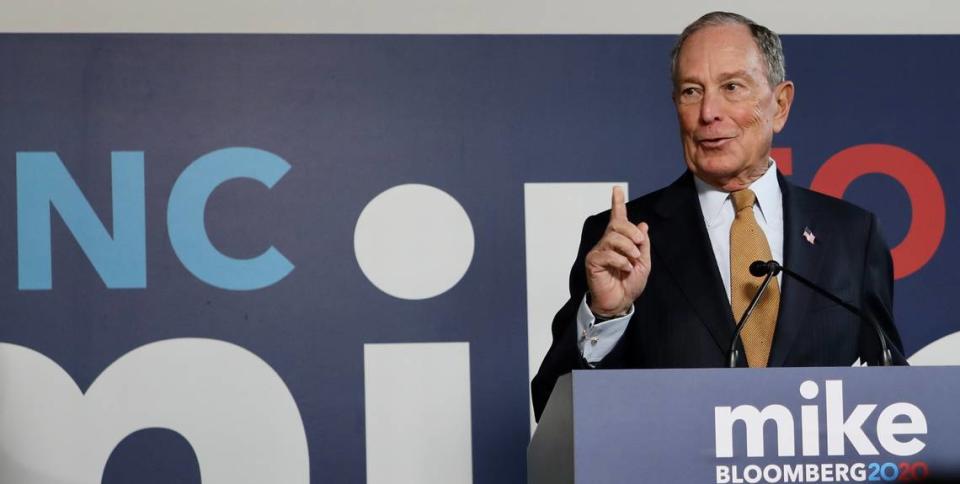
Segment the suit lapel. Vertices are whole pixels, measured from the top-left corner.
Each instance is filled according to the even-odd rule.
[[[663,263],[653,269],[668,272],[682,293],[713,337],[719,349],[726,354],[733,335],[734,323],[729,302],[722,282],[706,228],[691,173],[687,172],[667,188],[654,208],[660,219],[650,225],[651,249]]]
[[[817,233],[815,213],[806,202],[807,194],[787,182],[778,173],[778,179],[783,197],[784,219],[784,266],[812,281],[817,281],[823,259],[824,245],[830,242],[817,239],[815,243],[810,243],[804,239],[804,230],[809,229],[812,233]],[[804,327],[806,311],[809,307],[811,292],[804,289],[800,283],[787,277],[782,276],[781,303],[768,366],[783,366],[791,348]]]

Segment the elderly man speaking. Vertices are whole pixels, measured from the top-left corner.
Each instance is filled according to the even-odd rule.
[[[781,42],[777,34],[741,15],[714,11],[693,22],[682,32],[672,52],[673,97],[687,170],[675,183],[627,203],[618,187],[613,190],[611,210],[588,218],[584,224],[579,253],[570,276],[570,298],[552,322],[553,343],[531,385],[535,412],[538,420],[558,376],[578,368],[655,368],[720,367],[726,365],[737,322],[756,292],[761,280],[749,272],[751,262],[774,260],[860,310],[863,318],[814,290],[782,275],[772,279],[743,330],[739,366],[848,366],[859,360],[876,364],[881,348],[870,322],[877,322],[889,336],[892,347],[903,348],[892,319],[892,261],[873,214],[848,203],[795,186],[780,177],[770,154],[773,136],[786,126],[796,86],[786,78]]]

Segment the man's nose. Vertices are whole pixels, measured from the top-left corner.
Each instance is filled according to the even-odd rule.
[[[709,90],[704,92],[700,106],[700,120],[702,124],[708,124],[720,120],[722,116],[722,108],[723,98],[717,93]]]

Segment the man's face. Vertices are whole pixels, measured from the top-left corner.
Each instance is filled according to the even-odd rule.
[[[694,174],[711,185],[729,191],[742,189],[761,176],[767,169],[773,134],[781,131],[786,121],[793,95],[793,85],[788,80],[772,88],[767,81],[764,59],[748,28],[742,25],[708,26],[686,38],[678,57],[674,95],[686,163]]]

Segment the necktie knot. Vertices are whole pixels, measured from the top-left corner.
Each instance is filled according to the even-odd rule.
[[[729,193],[734,204],[735,212],[739,212],[746,208],[752,208],[756,200],[756,196],[752,190],[748,189],[744,189]]]

